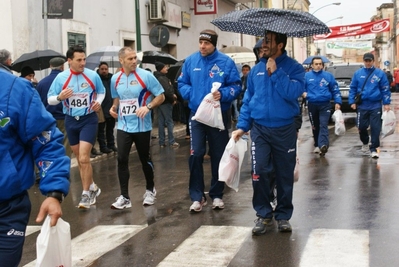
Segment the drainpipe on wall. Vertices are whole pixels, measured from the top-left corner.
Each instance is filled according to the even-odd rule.
[[[136,25],[136,51],[140,51],[142,50],[141,37],[141,32],[140,15],[140,4],[139,0],[135,0],[135,7]]]

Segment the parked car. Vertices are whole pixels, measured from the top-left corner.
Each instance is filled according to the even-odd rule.
[[[354,112],[354,111],[350,106],[348,102],[349,91],[351,82],[353,76],[356,71],[364,66],[362,63],[350,63],[346,64],[335,64],[332,66],[328,66],[325,70],[333,74],[339,86],[341,94],[342,101],[341,110],[343,112]]]

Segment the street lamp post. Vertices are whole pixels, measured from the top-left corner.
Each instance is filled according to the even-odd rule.
[[[344,18],[342,17],[344,16],[340,16],[329,20],[323,23],[327,24],[332,21],[340,19]],[[316,50],[318,55],[320,55],[319,42],[319,41],[314,42],[316,43]]]
[[[323,6],[317,9],[313,12],[311,13],[312,15],[315,14],[315,13],[323,8],[333,5],[337,5],[337,6],[341,4],[341,2],[333,2],[335,3],[331,3]],[[306,38],[307,52],[307,56],[310,56],[310,37],[308,37]]]

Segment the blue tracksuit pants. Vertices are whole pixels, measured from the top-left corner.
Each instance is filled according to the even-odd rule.
[[[382,114],[380,108],[372,110],[368,110],[358,109],[357,114],[357,126],[359,130],[360,139],[363,144],[369,144],[369,139],[368,128],[370,125],[370,133],[371,139],[370,148],[370,152],[376,152],[376,150],[380,145],[380,141],[379,139],[382,126],[382,122],[381,118]]]
[[[25,233],[31,210],[31,205],[28,194],[29,193],[25,192],[23,194],[8,201],[0,203],[0,266],[14,267],[18,266],[22,256],[22,252],[25,239]]]
[[[329,140],[328,123],[330,118],[331,112],[331,105],[329,102],[324,104],[317,104],[308,102],[309,119],[312,126],[313,137],[314,139],[314,147],[321,147],[325,145],[328,147],[329,145]]]
[[[272,218],[272,208],[270,204],[270,179],[272,179],[274,169],[277,189],[277,206],[274,215],[276,220],[288,220],[291,218],[293,211],[292,199],[293,195],[294,171],[296,160],[296,146],[297,134],[294,124],[276,128],[270,128],[254,123],[251,132],[252,146],[251,150],[252,158],[252,166],[253,204],[257,216],[263,218]]]
[[[223,198],[224,182],[218,182],[218,174],[219,164],[229,139],[228,128],[222,131],[217,128],[211,127],[191,119],[194,114],[190,113],[190,127],[191,145],[189,161],[190,176],[189,187],[189,193],[192,201],[201,201],[201,199],[204,195],[205,186],[204,182],[203,159],[206,152],[206,141],[208,141],[211,164],[211,175],[212,173],[211,186],[209,192],[209,197],[213,198]],[[224,126],[228,125],[227,120],[231,120],[228,117],[227,112],[223,112],[223,116]]]

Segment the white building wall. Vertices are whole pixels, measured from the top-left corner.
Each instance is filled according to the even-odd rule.
[[[64,54],[68,48],[67,32],[86,34],[86,51],[89,55],[98,48],[103,46],[114,45],[123,46],[123,40],[135,41],[137,46],[136,34],[135,1],[131,0],[74,0],[73,19],[69,20],[63,19],[48,19],[48,48]],[[0,18],[0,33],[3,37],[0,43],[0,49],[4,48],[10,51],[14,60],[24,53],[44,48],[44,21],[42,17],[42,0],[0,0],[3,14]],[[224,46],[241,45],[251,48],[255,45],[255,37],[221,31],[209,21],[237,8],[236,4],[227,0],[218,0],[218,14],[210,15],[194,15],[193,0],[169,0],[170,2],[180,6],[181,10],[191,14],[191,27],[178,30],[169,26],[170,36],[168,44],[175,46],[175,51],[170,51],[177,59],[183,59],[192,53],[198,50],[198,37],[201,30],[212,29],[219,33],[218,50]],[[149,40],[149,32],[156,23],[148,22],[147,15],[149,0],[140,0],[141,45],[142,51],[151,50],[162,50],[153,46]],[[253,3],[246,3],[248,7]],[[42,78],[39,74],[38,79]]]

